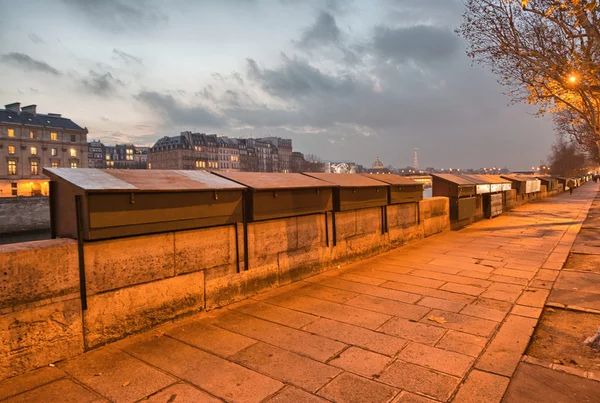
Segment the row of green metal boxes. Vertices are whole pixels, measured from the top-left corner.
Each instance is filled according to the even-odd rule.
[[[53,237],[78,238],[82,240],[95,240],[240,223],[320,213],[335,212],[405,203],[415,203],[423,199],[423,184],[401,176],[312,173],[296,174],[190,171],[178,170],[115,170],[46,168],[43,173],[51,178],[50,189],[51,228]]]
[[[460,221],[476,217],[478,210],[482,210],[484,216],[490,218],[501,214],[506,203],[505,192],[515,188],[518,196],[541,191],[542,181],[550,191],[556,188],[558,181],[553,178],[516,175],[465,175],[443,174],[432,174],[433,196],[445,196],[450,198],[450,218],[454,221]]]

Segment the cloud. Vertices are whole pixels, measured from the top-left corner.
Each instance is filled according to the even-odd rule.
[[[373,49],[383,60],[399,63],[404,63],[410,61],[425,65],[430,63],[447,60],[453,57],[460,49],[460,42],[458,37],[451,31],[433,26],[417,25],[408,27],[394,28],[380,26],[376,28],[373,40]]]
[[[261,69],[254,59],[247,59],[247,63],[248,77],[260,84],[264,91],[272,95],[284,98],[306,96],[311,94],[322,93],[333,94],[341,96],[346,96],[351,94],[355,88],[355,83],[352,77],[348,75],[337,76],[325,74],[305,61],[296,59],[290,59],[286,55],[282,55],[283,63],[278,69]]]
[[[339,43],[341,33],[332,14],[322,10],[319,14],[315,23],[305,30],[298,44],[300,47],[307,48],[311,48]]]
[[[124,62],[128,65],[143,65],[143,62],[141,58],[136,57],[121,50],[115,48],[112,52],[116,55]]]
[[[160,27],[164,25],[168,22],[167,16],[147,0],[62,0],[66,4],[79,12],[84,16],[89,19],[93,26],[100,27],[113,32],[120,32],[130,30],[155,31]]]
[[[23,69],[29,71],[36,71],[56,76],[60,76],[62,73],[45,62],[38,60],[32,58],[26,54],[13,52],[8,54],[3,55],[0,59],[3,62]]]
[[[89,77],[81,80],[81,83],[86,90],[96,95],[106,97],[114,94],[118,91],[119,87],[123,87],[124,83],[120,80],[115,78],[109,72],[103,73],[105,74],[97,73],[93,70],[89,72]]]
[[[44,44],[45,42],[44,40],[34,33],[29,33],[28,36],[31,41],[36,44]]]
[[[161,115],[166,122],[172,125],[183,126],[206,126],[214,128],[221,127],[225,124],[224,119],[205,108],[201,106],[187,106],[178,104],[176,100],[171,95],[167,95],[152,91],[142,91],[135,98],[144,104],[158,114]]]

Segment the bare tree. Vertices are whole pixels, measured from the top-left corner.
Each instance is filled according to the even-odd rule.
[[[556,117],[558,130],[571,135],[581,144],[600,144],[600,0],[466,0],[466,8],[462,24],[457,32],[469,41],[467,52],[475,61],[488,67],[499,76],[499,82],[508,87],[512,101],[534,104],[539,107],[539,114],[554,113]]]
[[[580,152],[578,146],[574,142],[566,140],[564,136],[559,135],[556,142],[552,147],[551,153],[548,158],[550,162],[550,170],[552,174],[558,175],[566,177],[575,176],[581,173],[584,169],[586,165],[586,159],[584,154]]]

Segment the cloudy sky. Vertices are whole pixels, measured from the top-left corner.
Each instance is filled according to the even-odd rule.
[[[330,160],[350,160],[369,165],[378,155],[386,165],[405,166],[412,163],[413,149],[418,148],[421,167],[488,167],[494,165],[518,169],[529,168],[545,158],[554,139],[551,121],[532,117],[533,109],[524,105],[508,106],[509,100],[492,75],[480,67],[473,67],[464,52],[465,44],[452,31],[461,23],[462,0],[18,0],[0,0],[0,103],[38,104],[38,111],[60,113],[89,128],[89,139],[152,145],[157,138],[187,130],[235,136],[273,135],[292,138],[294,149]]]

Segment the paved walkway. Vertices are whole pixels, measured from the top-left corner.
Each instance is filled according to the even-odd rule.
[[[76,358],[0,383],[0,398],[12,402],[82,402],[103,401],[198,402],[234,401],[239,402],[430,402],[435,401],[500,402],[527,345],[555,278],[565,261],[599,186],[590,182],[571,195],[567,194],[516,209],[498,218],[480,222],[460,231],[442,234],[257,297],[223,309],[203,314],[90,352]]]

